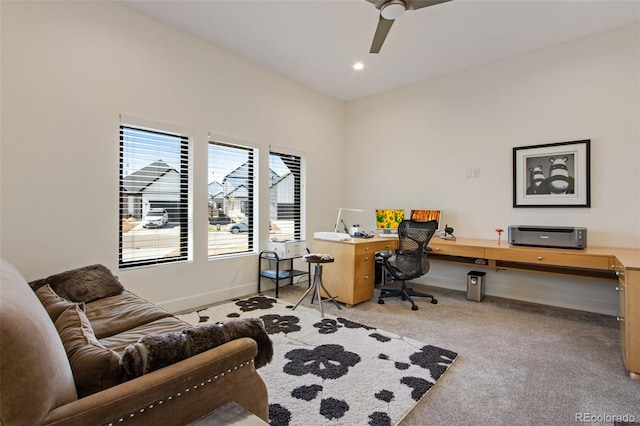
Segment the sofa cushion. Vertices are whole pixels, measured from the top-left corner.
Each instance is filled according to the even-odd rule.
[[[115,385],[120,382],[120,355],[106,348],[99,343],[94,334],[89,321],[80,306],[76,304],[67,308],[58,318],[55,324],[70,362],[73,373],[77,391],[79,397],[83,397]]]
[[[30,282],[31,286],[35,292],[41,287],[47,284],[60,296],[74,302],[88,302],[115,295],[121,294],[124,289],[122,285],[109,269],[102,265],[97,264],[83,267],[52,275],[46,278]]]
[[[173,316],[171,313],[156,305],[136,295],[125,290],[119,295],[102,299],[86,304],[85,310],[97,338],[102,339],[159,319]]]
[[[55,322],[62,313],[70,306],[76,305],[75,303],[61,297],[53,291],[53,290],[48,283],[38,289],[35,293],[42,304],[44,306],[52,321]],[[84,302],[79,305],[84,311]]]

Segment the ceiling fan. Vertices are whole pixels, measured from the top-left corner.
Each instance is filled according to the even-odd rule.
[[[401,16],[405,11],[418,9],[443,3],[452,0],[366,0],[380,10],[379,20],[369,53],[379,53],[389,31],[395,19]]]

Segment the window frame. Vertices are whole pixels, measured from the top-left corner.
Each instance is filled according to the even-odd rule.
[[[295,240],[305,240],[306,216],[306,157],[304,153],[286,148],[274,146],[270,146],[269,153],[269,165],[271,174],[271,156],[279,157],[285,165],[294,176],[294,184],[293,182],[294,192],[293,197],[295,201],[293,207],[294,234],[290,236]],[[270,178],[269,183],[269,191],[271,191],[272,182]],[[270,239],[278,236],[270,232]],[[275,219],[271,217],[271,207],[269,220]]]
[[[246,249],[236,250],[231,250],[215,253],[216,250],[220,250],[219,246],[210,244],[210,234],[211,230],[207,228],[207,256],[210,260],[224,257],[245,255],[249,253],[256,253],[256,240],[257,232],[256,221],[257,213],[256,209],[257,203],[257,182],[259,158],[259,150],[251,144],[245,141],[240,141],[226,137],[209,134],[207,149],[207,175],[209,176],[212,171],[212,166],[216,171],[218,167],[214,167],[210,164],[211,156],[209,150],[211,146],[217,146],[222,147],[240,152],[245,151],[247,154],[247,172],[246,181],[247,201],[243,202],[240,211],[244,214],[248,229],[246,233],[247,237],[247,244]],[[231,173],[236,171],[246,164],[244,163],[226,175],[221,184],[224,189],[224,181]],[[207,190],[207,204],[209,207],[210,197],[211,194]],[[229,225],[225,225],[220,231],[229,232],[224,229]],[[241,179],[246,176],[236,177],[232,179]],[[208,189],[212,182],[207,182]],[[244,238],[243,234],[235,237]],[[240,188],[239,184],[235,189]]]
[[[171,263],[188,261],[192,260],[192,225],[191,221],[192,201],[192,142],[193,138],[189,131],[158,123],[150,123],[143,120],[129,118],[121,116],[119,127],[119,210],[118,261],[120,269],[129,269]],[[129,198],[130,194],[125,187],[125,178],[133,174],[124,175],[126,166],[125,149],[140,149],[144,146],[140,143],[127,146],[132,140],[127,141],[127,137],[133,138],[136,133],[149,137],[170,138],[176,138],[175,145],[169,147],[177,149],[173,154],[177,159],[178,170],[170,168],[178,173],[177,179],[177,191],[168,192],[177,196],[175,207],[167,207],[170,218],[176,219],[179,227],[176,249],[179,253],[169,256],[154,256],[137,259],[125,260],[125,251],[123,222],[130,216]],[[144,209],[141,194],[140,199],[140,225],[144,217]],[[148,244],[152,248],[162,248],[159,238],[157,244]],[[156,163],[155,160],[149,167]],[[127,136],[129,132],[133,133]]]

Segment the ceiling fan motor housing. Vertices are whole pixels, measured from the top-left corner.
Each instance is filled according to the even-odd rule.
[[[385,3],[381,6],[381,16],[385,19],[389,20],[393,20],[399,18],[406,10],[406,4],[401,0],[390,0],[389,2]]]

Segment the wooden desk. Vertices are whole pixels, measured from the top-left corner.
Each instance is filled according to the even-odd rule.
[[[516,246],[505,243],[499,244],[494,240],[468,239],[460,238],[455,241],[451,241],[433,238],[428,246],[432,248],[431,259],[465,263],[475,263],[478,258],[486,266],[498,269],[526,270],[532,272],[540,272],[606,279],[617,279],[615,271],[611,269],[615,255],[614,250],[631,250],[629,249],[617,249],[609,247],[590,247],[578,250],[570,249],[547,248],[524,246]]]
[[[368,300],[373,297],[375,281],[375,252],[394,250],[398,247],[398,238],[383,238],[377,237],[366,239],[353,239],[342,241],[334,241],[314,239],[314,252],[331,254],[336,262],[327,265],[323,270],[322,282],[327,290],[338,301],[351,306]]]
[[[620,303],[620,313],[618,317],[621,333],[621,347],[625,365],[632,378],[640,381],[640,249],[605,247],[589,247],[579,250],[515,246],[505,243],[498,245],[496,240],[458,238],[455,242],[434,237],[428,246],[432,248],[429,259],[500,269],[520,270],[530,272],[558,274],[605,279],[617,280]],[[323,270],[323,282],[328,291],[339,301],[351,306],[371,299],[374,293],[375,269],[375,252],[396,249],[399,241],[395,238],[374,237],[370,239],[354,239],[343,241],[314,240],[314,251],[331,254],[336,262]]]

